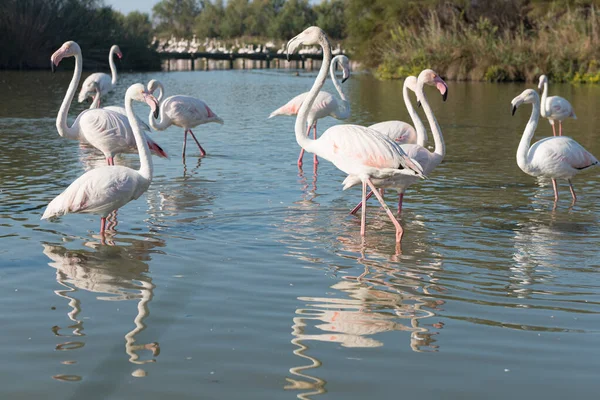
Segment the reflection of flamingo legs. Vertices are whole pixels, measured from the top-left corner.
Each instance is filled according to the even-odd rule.
[[[153,299],[153,290],[156,286],[149,282],[140,281],[142,286],[140,289],[141,297],[137,307],[138,313],[134,320],[135,328],[125,335],[126,344],[125,351],[130,356],[129,361],[135,364],[143,364],[157,361],[154,359],[139,361],[139,355],[137,355],[136,351],[141,350],[147,350],[151,351],[154,358],[160,354],[160,347],[158,343],[154,342],[146,344],[134,345],[135,341],[135,336],[146,328],[146,326],[143,321],[149,314],[148,303]]]

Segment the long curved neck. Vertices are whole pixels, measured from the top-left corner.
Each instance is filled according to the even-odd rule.
[[[138,172],[146,179],[150,181],[152,180],[153,170],[153,165],[149,148],[146,140],[142,136],[141,130],[136,117],[133,111],[133,100],[130,96],[126,96],[125,101],[125,105],[127,116],[133,132],[140,158],[140,169]]]
[[[98,90],[97,89],[93,99],[92,103],[89,109],[95,109],[100,108],[100,91]]]
[[[540,112],[540,102],[539,97],[536,96],[532,104],[532,113],[523,133],[522,137],[517,150],[517,156],[516,154],[517,163],[521,169],[525,169],[529,163],[528,158],[528,154],[531,140],[533,137],[538,124]]]
[[[117,71],[114,59],[115,48],[114,47],[110,49],[109,56],[109,64],[111,72],[111,82],[113,86],[116,85],[117,79]]]
[[[440,157],[440,161],[445,155],[445,145],[441,130],[437,121],[429,104],[424,92],[424,83],[419,81],[417,88],[419,92],[419,96],[422,100],[421,99],[421,103],[427,117],[433,135],[435,148],[434,153]]]
[[[164,107],[162,107],[162,99],[164,95],[164,87],[159,81],[157,84],[157,89],[160,93],[156,97],[159,103],[159,118],[157,119],[154,118],[152,110],[150,110],[149,117],[149,124],[153,130],[163,130],[170,126],[170,119],[166,116]]]
[[[405,83],[403,86],[403,98],[407,109],[417,133],[417,144],[424,147],[427,141],[427,133],[424,125],[422,121],[414,107],[410,99],[408,90],[409,90],[405,79]]]
[[[350,106],[348,101],[344,94],[340,83],[336,76],[335,71],[336,65],[340,62],[334,58],[334,62],[330,62],[330,76],[332,80],[333,84],[337,91],[341,99],[340,105],[339,109],[337,113],[338,114],[338,118],[343,119],[347,119],[350,115]]]
[[[541,115],[544,117],[546,117],[548,113],[546,109],[546,104],[548,89],[548,82],[546,79],[544,82],[544,87],[541,100]]]
[[[60,136],[75,140],[79,140],[79,129],[74,125],[70,128],[67,123],[68,117],[68,112],[81,77],[82,69],[82,56],[80,52],[75,55],[75,66],[74,73],[59,111],[56,122],[56,127]]]
[[[306,136],[305,129],[309,112],[312,107],[317,96],[324,84],[327,76],[328,68],[331,62],[331,47],[326,37],[322,36],[319,41],[319,43],[323,49],[323,59],[322,64],[316,79],[312,87],[299,110],[295,124],[295,132],[297,143],[307,151],[317,154],[316,148],[314,148],[313,143],[317,140],[313,140]]]

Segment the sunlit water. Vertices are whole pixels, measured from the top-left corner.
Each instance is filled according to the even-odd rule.
[[[580,200],[572,207],[567,185],[561,182],[559,204],[554,210],[551,184],[523,174],[515,164],[515,150],[532,107],[525,105],[511,118],[509,101],[525,88],[525,84],[504,85],[452,83],[446,104],[433,89],[428,93],[446,138],[447,157],[428,179],[408,191],[401,220],[406,233],[399,253],[394,243],[394,227],[374,201],[369,208],[366,242],[361,243],[359,218],[347,214],[360,198],[359,188],[341,192],[342,173],[323,159],[315,175],[310,154],[300,174],[295,163],[299,149],[293,136],[293,117],[267,119],[268,113],[311,86],[315,74],[268,71],[225,71],[122,74],[118,87],[103,104],[120,104],[129,84],[158,77],[170,93],[192,94],[205,100],[226,123],[200,126],[194,131],[209,155],[199,159],[197,146],[190,139],[185,162],[181,160],[182,130],[176,126],[152,135],[172,156],[168,160],[155,158],[155,178],[147,194],[119,210],[104,246],[100,242],[98,216],[70,215],[53,222],[39,221],[45,205],[85,170],[104,164],[101,155],[58,136],[54,120],[72,72],[67,66],[58,73],[1,73],[0,112],[0,255],[0,293],[2,328],[0,382],[2,398],[93,399],[249,399],[324,398],[562,399],[574,396],[597,397],[600,319],[598,170],[577,177],[574,182]],[[344,85],[352,102],[352,123],[367,124],[389,119],[408,120],[400,95],[402,82],[379,82],[357,73]],[[596,155],[600,155],[597,133],[600,87],[551,85],[551,92],[571,99],[579,119],[565,121],[564,130]],[[136,155],[119,156],[116,163],[138,167]],[[551,127],[542,119],[536,139],[551,134]],[[319,122],[319,132],[338,122],[328,118]],[[148,107],[136,105],[137,112],[146,119]],[[74,103],[71,120],[84,106]],[[391,206],[397,198],[389,191],[386,198]]]

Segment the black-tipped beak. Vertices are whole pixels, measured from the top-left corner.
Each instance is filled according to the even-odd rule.
[[[513,105],[512,108],[512,115],[514,116],[515,113],[517,109],[516,105]]]
[[[421,103],[419,99],[417,102],[418,108],[421,108]]]
[[[55,66],[53,61],[51,61],[51,70],[53,74],[55,71]]]
[[[447,100],[448,94],[448,89],[446,89],[445,93],[443,95],[443,101],[445,102]]]
[[[157,107],[154,111],[153,115],[156,120],[159,116],[159,107]]]
[[[341,82],[344,83],[348,78],[349,77],[344,77],[346,78],[343,78]]]

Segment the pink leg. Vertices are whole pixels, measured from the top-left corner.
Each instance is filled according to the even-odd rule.
[[[558,200],[558,191],[557,186],[556,179],[552,179],[552,182],[555,196],[554,197],[554,201],[557,202]]]
[[[101,217],[101,226],[100,233],[103,234],[105,233],[106,222],[106,218],[105,217]]]
[[[559,136],[562,136],[562,121],[559,121]]]
[[[367,178],[366,182],[374,193],[377,198],[389,217],[396,228],[396,242],[399,243],[401,242],[403,234],[403,229],[400,224],[396,219],[385,202],[383,198],[379,193],[371,181]]]
[[[360,203],[351,210],[350,214],[353,215],[359,210],[362,208],[363,202],[361,201]],[[371,190],[366,197],[365,201],[372,197],[373,193]]]
[[[313,126],[313,136],[314,140],[317,140],[317,125],[315,121],[315,124]],[[319,163],[316,153],[314,156],[314,164],[316,165],[320,164]]]
[[[303,163],[303,157],[305,150],[302,148],[300,152],[299,157],[297,163],[298,167],[302,167]],[[307,130],[307,137],[310,133],[310,125]]]
[[[554,122],[552,125],[553,132],[553,136],[556,136],[555,127]]]
[[[363,181],[362,186],[362,199],[361,204],[363,204],[361,218],[361,231],[360,233],[363,238],[365,236],[366,226],[366,192],[367,183]]]
[[[184,132],[184,140],[182,152],[182,157],[185,158],[186,145],[187,141],[187,135],[188,131],[186,129]]]
[[[573,186],[571,181],[569,178],[568,183],[569,181],[570,190],[572,195],[573,201],[573,205],[576,202],[577,198],[576,194],[575,194]]]
[[[190,128],[189,132],[192,136],[194,140],[198,146],[200,150],[201,154],[201,156],[205,156],[206,154],[205,150],[202,147],[196,138],[194,134]]]
[[[402,206],[403,202],[404,192],[402,192],[399,194],[398,207],[398,213],[400,214],[402,210]]]
[[[114,161],[113,157],[108,157],[106,158],[107,164],[107,165],[112,166],[114,166]]]

